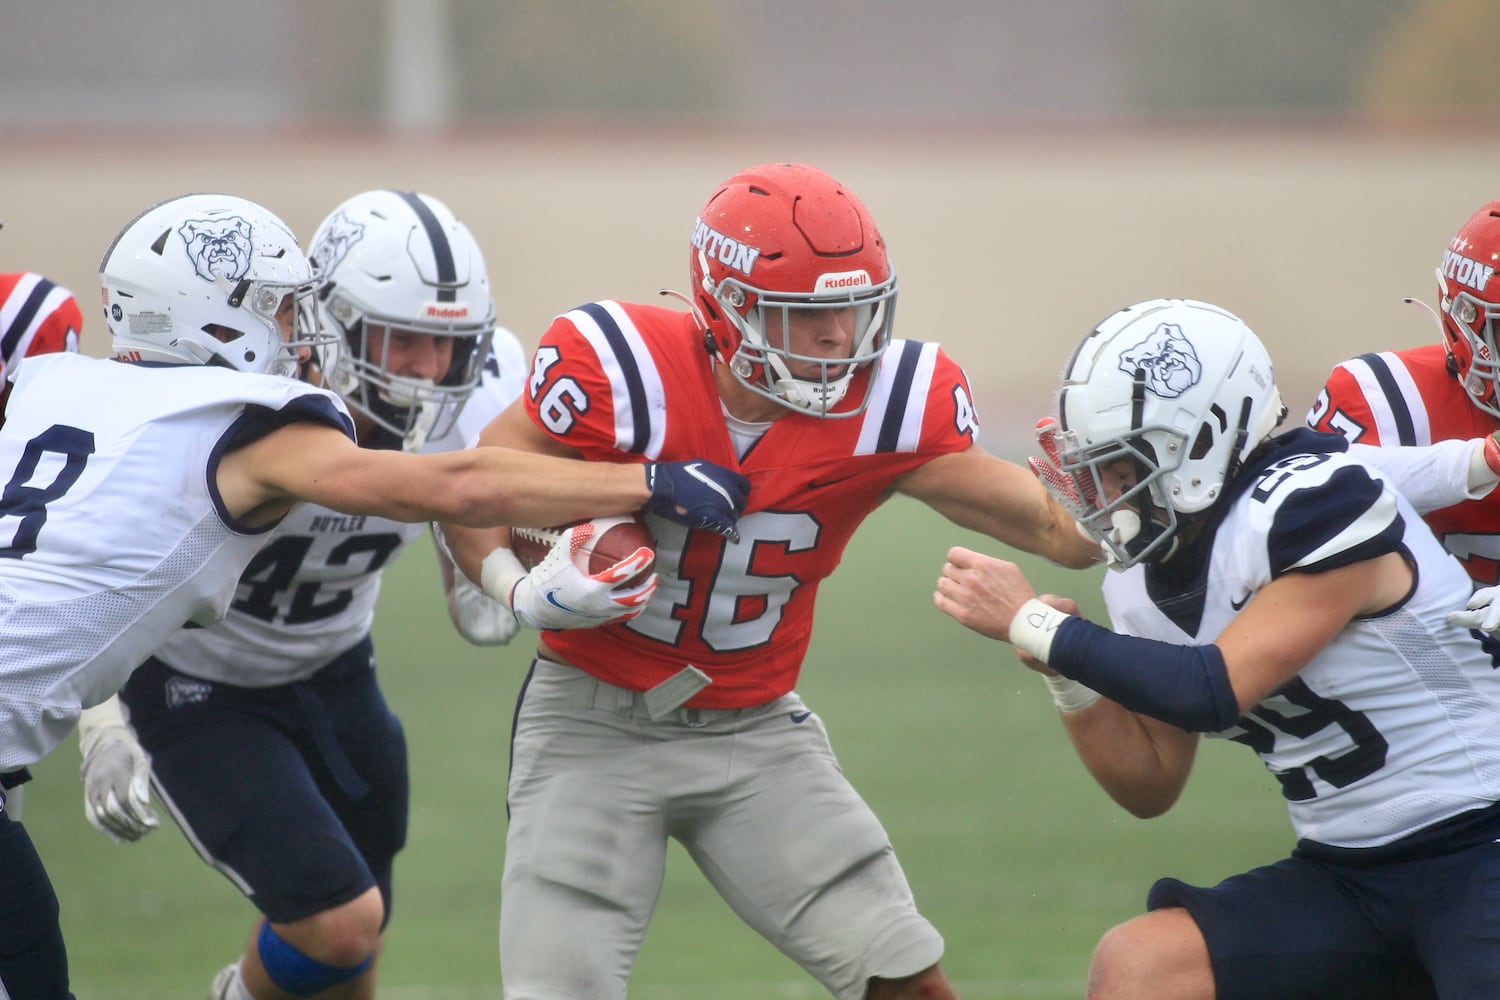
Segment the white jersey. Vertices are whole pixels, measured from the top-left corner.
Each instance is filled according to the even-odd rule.
[[[1212,644],[1254,593],[1289,571],[1325,571],[1396,550],[1414,565],[1415,590],[1399,607],[1383,615],[1350,623],[1289,682],[1249,710],[1234,727],[1214,735],[1250,745],[1280,782],[1298,838],[1339,847],[1358,848],[1384,845],[1456,814],[1500,801],[1500,663],[1471,632],[1444,623],[1444,616],[1467,601],[1470,579],[1383,474],[1341,452],[1341,443],[1306,430],[1276,438],[1267,456],[1231,483],[1229,504],[1203,555],[1186,552],[1159,566],[1140,565],[1108,575],[1103,593],[1117,632],[1181,644]]]
[[[365,637],[372,626],[383,570],[399,550],[424,532],[426,524],[401,522],[373,516],[349,516],[309,503],[290,514],[244,572],[229,614],[209,628],[179,630],[155,655],[173,669],[197,678],[244,687],[271,687],[307,678]],[[521,391],[528,368],[524,350],[511,332],[499,328],[479,386],[465,404],[453,429],[441,437],[426,442],[421,452],[461,450]]]
[[[10,477],[0,496],[0,609],[6,646],[0,670],[0,773],[40,760],[70,731],[81,708],[98,704],[117,691],[134,668],[186,621],[211,621],[226,612],[239,574],[267,538],[268,529],[247,529],[228,518],[214,482],[219,459],[228,446],[249,442],[280,425],[297,420],[325,421],[353,434],[346,410],[333,394],[287,379],[201,366],[137,366],[66,353],[30,357],[21,365],[0,439],[0,473]]]

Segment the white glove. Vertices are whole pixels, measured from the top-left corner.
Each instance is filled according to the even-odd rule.
[[[519,628],[515,615],[505,603],[493,599],[455,568],[453,575],[452,597],[456,625],[461,635],[473,645],[504,645],[516,634]]]
[[[657,587],[658,577],[653,571],[644,582],[624,589],[620,585],[633,578],[655,555],[645,547],[597,574],[585,575],[573,561],[573,530],[587,530],[582,526],[564,532],[545,558],[527,573],[510,550],[502,547],[491,552],[482,563],[481,583],[485,593],[512,608],[518,619],[534,629],[543,630],[590,628],[635,617],[647,606]]]
[[[117,842],[135,842],[160,824],[150,802],[150,759],[124,721],[117,698],[112,697],[102,704],[83,710],[79,720],[80,742],[83,759],[80,771],[85,787],[85,815],[92,826]]]
[[[1500,594],[1500,587],[1479,588],[1471,595],[1465,610],[1450,612],[1446,617],[1447,623],[1470,629],[1478,629],[1487,633],[1494,633],[1500,629],[1500,602],[1495,601]]]

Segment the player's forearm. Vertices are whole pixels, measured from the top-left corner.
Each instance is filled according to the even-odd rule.
[[[642,508],[652,496],[642,465],[578,461],[501,448],[481,447],[462,451],[422,457],[440,459],[452,472],[440,480],[451,488],[445,495],[430,494],[426,502],[433,504],[428,518],[461,526],[478,527],[498,525],[544,527],[595,516],[629,513]]]
[[[1058,565],[1076,569],[1088,568],[1102,561],[1104,552],[1098,543],[1083,533],[1078,524],[1062,507],[1053,502],[1051,506],[1053,514],[1052,527],[1048,535],[1049,543],[1041,555]]]
[[[1197,737],[1133,713],[1107,698],[1080,712],[1062,713],[1063,724],[1078,755],[1098,784],[1116,803],[1138,818],[1151,818],[1167,812],[1178,799],[1190,773]]]
[[[508,543],[509,528],[499,527],[472,528],[450,523],[434,524],[434,537],[448,558],[441,561],[452,565],[472,582],[480,582],[483,561],[494,549]]]
[[[1500,453],[1496,453],[1491,439],[1447,440],[1420,447],[1349,445],[1350,454],[1379,469],[1393,480],[1400,491],[1419,513],[1423,514],[1464,501],[1483,498],[1493,491],[1500,478],[1500,472],[1485,461],[1487,443],[1500,463]]]

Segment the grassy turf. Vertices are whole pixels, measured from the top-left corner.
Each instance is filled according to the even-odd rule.
[[[873,515],[822,594],[817,635],[798,690],[826,722],[845,770],[885,822],[922,908],[947,939],[946,968],[965,996],[1054,1000],[1080,996],[1089,953],[1102,930],[1140,911],[1149,881],[1161,874],[1208,882],[1286,853],[1292,838],[1275,784],[1240,747],[1206,743],[1183,802],[1163,819],[1137,821],[1112,804],[1075,761],[1039,678],[1021,667],[1007,648],[967,632],[931,607],[931,589],[948,544],[999,550],[999,545],[957,530],[914,502],[897,499]],[[528,655],[526,643],[497,651],[468,648],[446,623],[431,557],[419,543],[388,572],[376,633],[384,689],[407,728],[412,757],[413,807],[409,845],[398,863],[396,909],[383,962],[381,995],[396,1000],[492,1000],[499,997],[496,938],[509,718]],[[79,1000],[202,996],[214,971],[238,953],[254,911],[229,883],[203,865],[171,824],[134,846],[112,845],[83,821],[76,747],[69,744],[44,761],[26,795],[26,820],[57,884]],[[631,983],[637,1000],[813,998],[825,995],[808,977],[737,921],[676,847],[663,897]],[[1070,573],[1024,558],[1036,589],[1075,596],[1098,618],[1098,573]]]

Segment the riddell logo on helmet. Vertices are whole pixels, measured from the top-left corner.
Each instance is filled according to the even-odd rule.
[[[1440,270],[1444,277],[1449,278],[1478,292],[1483,292],[1489,280],[1495,272],[1495,266],[1486,265],[1451,250],[1445,251]]]
[[[428,318],[439,319],[463,319],[468,317],[470,313],[469,308],[465,305],[446,305],[429,303],[424,307],[423,315]]]
[[[690,244],[710,258],[714,258],[724,265],[745,275],[750,275],[761,251],[718,232],[705,224],[698,217],[695,221]]]
[[[829,273],[820,275],[813,292],[820,292],[862,287],[871,287],[873,283],[868,273],[862,269],[857,271]]]

